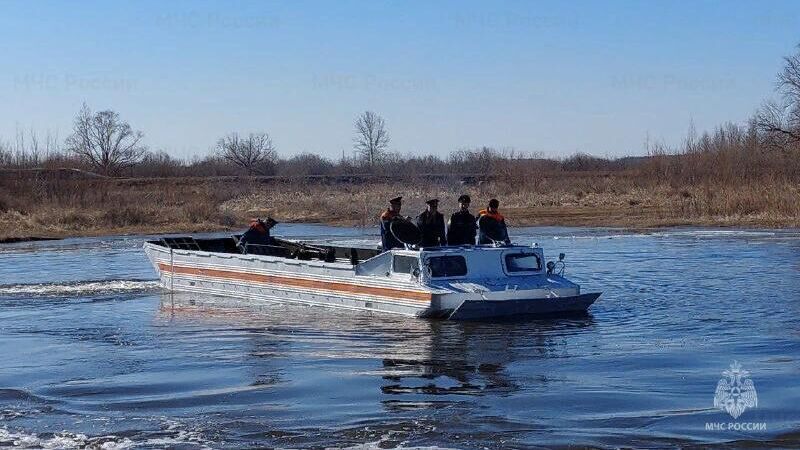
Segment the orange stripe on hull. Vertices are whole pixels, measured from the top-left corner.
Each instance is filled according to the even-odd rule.
[[[384,297],[413,300],[427,303],[431,301],[432,297],[431,293],[387,288],[371,287],[339,282],[299,279],[275,275],[256,274],[213,269],[204,269],[181,266],[172,267],[168,264],[158,263],[159,269],[163,272],[173,272],[179,274],[206,276],[233,280],[257,282],[274,284],[304,288],[325,290],[345,293],[360,294]]]

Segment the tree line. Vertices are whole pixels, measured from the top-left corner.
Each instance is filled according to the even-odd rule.
[[[658,179],[696,181],[703,178],[768,176],[779,174],[795,180],[800,174],[800,45],[798,51],[784,59],[784,67],[777,77],[776,98],[764,103],[745,125],[728,123],[698,137],[693,127],[680,147],[672,148],[659,144],[647,144],[648,157],[638,158],[607,159],[580,153],[558,161],[542,159],[530,154],[479,147],[454,151],[448,157],[403,155],[389,152],[390,138],[386,121],[375,111],[366,111],[355,118],[353,134],[353,156],[344,155],[336,161],[311,153],[303,153],[287,158],[280,158],[269,132],[230,133],[219,138],[211,155],[186,161],[174,158],[163,151],[152,152],[143,144],[144,132],[135,129],[114,110],[92,111],[85,103],[74,118],[71,134],[62,142],[57,135],[18,131],[11,141],[0,141],[0,168],[33,168],[76,167],[107,176],[158,176],[269,175],[299,176],[345,174],[392,174],[401,163],[405,173],[438,173],[487,174],[505,171],[557,170],[570,171],[614,171],[634,168]]]
[[[223,166],[222,162],[226,162],[246,175],[272,175],[281,162],[270,134],[266,132],[230,133],[218,139],[213,154],[203,160],[183,161],[173,158],[164,152],[150,152],[142,142],[144,135],[143,131],[136,130],[114,110],[93,111],[84,103],[73,121],[72,132],[61,145],[57,136],[49,133],[41,137],[34,129],[27,132],[18,130],[12,142],[0,141],[0,167],[33,167],[48,162],[72,166],[76,164],[102,175],[112,176],[130,172],[135,166],[207,166],[212,165]],[[366,111],[355,120],[354,148],[356,156],[345,163],[371,169],[386,160],[389,137],[384,118],[372,111]],[[314,154],[304,153],[288,159],[289,165],[305,167],[306,174],[324,174],[333,166],[331,161]]]

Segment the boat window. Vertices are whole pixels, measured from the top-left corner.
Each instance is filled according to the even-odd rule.
[[[541,270],[541,262],[539,256],[534,253],[518,253],[516,254],[508,254],[505,256],[506,268],[508,272],[520,272],[537,271]]]
[[[448,255],[444,256],[431,257],[427,260],[430,268],[432,277],[446,277],[463,276],[467,274],[467,267],[465,259],[463,256],[455,255]]]
[[[419,268],[419,262],[418,258],[410,256],[395,255],[393,261],[393,272],[398,273],[407,273],[411,274],[414,270]]]

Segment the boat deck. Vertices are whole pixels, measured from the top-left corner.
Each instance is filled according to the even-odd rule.
[[[246,244],[246,254],[272,256],[302,260],[319,260],[327,262],[347,263],[354,265],[378,255],[382,252],[378,249],[361,248],[323,245],[316,245],[273,238],[273,245]],[[242,249],[239,245],[240,234],[225,238],[196,238],[191,236],[181,237],[165,237],[158,240],[152,240],[147,243],[173,249],[200,251],[224,254],[243,254]]]

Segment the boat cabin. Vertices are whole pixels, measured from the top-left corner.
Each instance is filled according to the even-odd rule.
[[[356,266],[356,275],[380,275],[400,279],[421,278],[431,281],[452,281],[472,279],[505,279],[509,277],[527,277],[546,274],[543,250],[538,247],[512,245],[499,247],[487,246],[465,246],[429,248],[418,250],[401,250],[397,249],[386,252]]]

